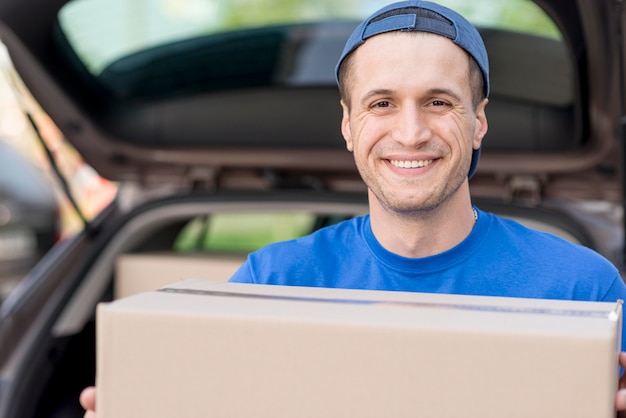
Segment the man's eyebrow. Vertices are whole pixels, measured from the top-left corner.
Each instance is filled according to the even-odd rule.
[[[427,96],[436,96],[443,95],[448,96],[457,101],[461,101],[462,100],[459,94],[454,91],[450,89],[444,88],[432,88],[427,90],[425,94]],[[395,94],[394,90],[388,89],[374,89],[367,92],[360,100],[362,102],[367,102],[370,98],[378,96],[389,96]]]
[[[435,88],[427,90],[427,95],[431,96],[434,95],[445,95],[450,97],[457,101],[461,101],[462,100],[459,94],[450,89],[442,88]]]
[[[376,89],[368,91],[362,98],[361,96],[360,102],[365,102],[369,100],[370,98],[378,96],[386,96],[393,95],[395,91],[388,89]]]

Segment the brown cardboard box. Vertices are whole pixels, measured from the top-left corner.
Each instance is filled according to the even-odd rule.
[[[159,252],[149,252],[151,253],[123,254],[118,257],[116,264],[115,285],[114,284],[115,298],[120,298],[147,291],[155,290],[190,277],[199,278],[210,278],[214,280],[227,281],[245,260],[247,255],[227,254],[207,254]]]
[[[201,418],[290,418],[509,417],[537,418],[546,417],[614,418],[613,402],[618,380],[617,357],[621,331],[621,304],[559,301],[251,285],[191,280],[162,289],[99,305],[97,315],[97,392],[99,418]]]

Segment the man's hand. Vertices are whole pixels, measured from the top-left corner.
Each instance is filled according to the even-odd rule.
[[[80,403],[86,411],[84,417],[85,418],[96,418],[95,406],[96,402],[96,388],[92,386],[86,388],[81,392],[80,397]],[[624,398],[624,402],[626,405],[626,394]]]

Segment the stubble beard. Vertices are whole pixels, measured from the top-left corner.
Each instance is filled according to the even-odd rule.
[[[380,206],[390,213],[403,217],[423,216],[435,210],[456,194],[466,180],[469,169],[469,164],[465,164],[446,181],[442,181],[430,186],[431,190],[425,193],[418,181],[407,181],[394,184],[393,187],[388,187],[388,182],[383,176],[370,173],[357,161],[357,166],[362,177],[372,196],[377,200]],[[400,188],[406,188],[402,194],[394,192]],[[409,193],[410,190],[415,190],[415,193]]]

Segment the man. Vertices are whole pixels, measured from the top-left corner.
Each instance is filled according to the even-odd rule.
[[[484,45],[476,29],[458,14],[435,4],[417,1],[408,1],[385,7],[358,27],[348,41],[337,68],[343,112],[342,131],[349,151],[353,152],[357,167],[368,188],[369,214],[330,227],[298,240],[273,244],[250,255],[247,261],[232,277],[230,281],[269,284],[356,288],[541,298],[615,301],[626,296],[626,288],[616,268],[595,252],[551,235],[532,230],[472,207],[468,179],[476,168],[480,147],[488,127],[485,111],[489,89],[488,61]]]
[[[357,167],[368,188],[369,214],[321,230],[304,238],[270,245],[250,255],[247,261],[231,278],[233,282],[411,291],[519,297],[605,301],[626,300],[626,288],[616,268],[595,252],[482,211],[472,206],[468,180],[476,169],[482,141],[489,127],[485,111],[489,93],[489,66],[484,44],[475,28],[457,13],[433,3],[412,0],[390,5],[380,10],[359,25],[347,42],[336,69],[343,111],[341,128],[348,150],[353,152]],[[82,396],[83,405],[93,409],[93,389],[88,389]],[[616,395],[616,408],[626,410],[626,389]],[[620,362],[626,365],[626,354],[621,354]]]

